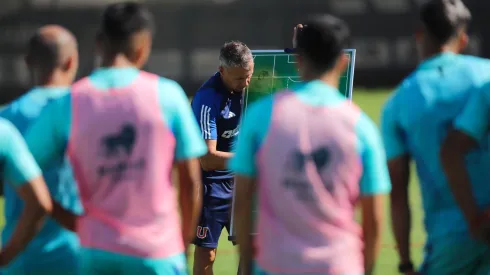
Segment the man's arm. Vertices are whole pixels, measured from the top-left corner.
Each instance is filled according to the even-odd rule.
[[[358,124],[358,134],[362,142],[362,150],[363,172],[360,184],[362,215],[362,225],[364,237],[364,255],[365,273],[369,275],[373,273],[380,248],[384,217],[384,206],[385,194],[389,193],[391,189],[390,180],[386,163],[386,156],[378,129],[372,121],[364,114],[362,114]]]
[[[205,140],[208,150],[207,154],[200,158],[200,160],[203,170],[207,171],[218,170],[222,170],[226,169],[228,161],[233,157],[233,153],[229,152],[224,152],[216,150],[217,146],[217,140],[206,139],[208,140]]]
[[[256,184],[257,166],[255,160],[256,153],[261,142],[259,135],[259,131],[256,125],[261,116],[270,117],[272,98],[267,101],[260,101],[249,106],[241,127],[240,135],[235,150],[235,154],[228,164],[230,169],[236,174],[235,181],[235,187],[237,196],[235,196],[234,217],[241,217],[234,220],[236,230],[237,242],[239,246],[241,269],[242,274],[251,274],[251,265],[253,257],[253,240],[251,236],[254,224],[252,218],[253,202],[253,198],[256,191]]]
[[[219,113],[219,107],[215,106],[212,98],[205,98],[213,93],[198,92],[192,102],[192,108],[195,116],[201,129],[202,136],[206,143],[208,149],[207,154],[200,158],[202,169],[206,171],[219,170],[225,170],[229,159],[234,155],[229,152],[217,151],[217,141],[218,137],[217,124],[217,120]]]
[[[13,125],[7,123],[7,127],[2,127],[2,147],[3,171],[3,180],[14,186],[21,199],[25,202],[19,221],[17,223],[12,236],[2,249],[0,256],[0,265],[6,265],[18,255],[27,245],[41,227],[46,214],[50,213],[52,209],[51,198],[47,187],[42,177],[41,171],[29,151],[21,135]]]
[[[480,92],[476,93],[471,97],[464,110],[456,120],[454,125],[456,129],[449,133],[445,140],[441,149],[440,158],[450,187],[455,199],[462,210],[473,234],[478,234],[474,229],[478,227],[476,223],[479,217],[479,212],[477,204],[472,192],[470,178],[465,163],[465,156],[472,150],[478,147],[478,143],[488,134],[488,120],[490,113],[486,96],[484,89]]]
[[[395,105],[396,95],[388,100],[384,108],[382,115],[382,132],[388,163],[388,168],[392,186],[392,190],[390,196],[391,219],[392,227],[397,245],[401,265],[405,265],[412,264],[410,249],[411,213],[409,202],[409,191],[408,187],[410,174],[410,163],[411,159],[409,155],[405,141],[405,135],[398,122],[397,117],[397,109]]]
[[[197,158],[190,159],[177,162],[177,168],[179,180],[179,201],[182,218],[182,227],[184,243],[187,248],[191,243],[195,235],[195,231],[202,206],[202,188],[200,164]]]
[[[384,205],[383,201],[385,196],[381,195],[377,195],[373,196],[361,196],[362,220],[362,225],[364,241],[364,264],[365,274],[369,275],[373,274],[377,257],[378,257],[381,244],[381,237],[384,218]]]
[[[479,215],[478,207],[471,188],[470,178],[465,165],[465,157],[467,153],[476,148],[478,145],[477,141],[463,132],[456,130],[454,130],[449,133],[442,146],[440,156],[441,162],[448,181],[449,186],[456,201],[462,210],[470,227],[473,225]]]
[[[410,158],[407,154],[388,160],[388,167],[392,186],[392,190],[390,195],[391,221],[400,259],[400,264],[412,264],[410,249],[411,216],[411,211],[409,203],[409,190],[408,190],[410,171]]]
[[[241,270],[242,274],[251,274],[251,267],[253,256],[253,240],[251,234],[253,227],[252,213],[253,209],[252,203],[256,188],[255,178],[241,175],[237,175],[235,181],[236,194],[240,194],[235,197],[234,216],[239,218],[235,219],[237,242],[239,245],[240,259],[240,263],[242,263]]]

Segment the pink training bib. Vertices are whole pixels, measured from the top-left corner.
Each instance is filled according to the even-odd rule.
[[[358,141],[355,128],[361,112],[347,101],[335,107],[327,106],[316,107],[305,104],[293,92],[283,92],[276,95],[269,132],[258,154],[258,188],[259,200],[257,250],[257,261],[260,267],[271,273],[298,274],[364,274],[362,230],[355,220],[355,206],[360,194],[360,181],[362,173],[362,163],[358,151]]]
[[[159,76],[143,72],[128,86],[102,91],[96,88],[87,77],[73,85],[72,94],[72,126],[69,144],[69,154],[79,188],[82,202],[86,213],[77,223],[77,230],[83,247],[93,248],[132,256],[157,258],[169,256],[184,252],[184,248],[175,190],[171,182],[171,173],[174,157],[175,139],[170,129],[165,123],[159,104],[158,91]]]

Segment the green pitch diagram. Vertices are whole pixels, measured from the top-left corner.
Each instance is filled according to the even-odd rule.
[[[295,54],[284,53],[284,50],[253,50],[252,53],[254,57],[255,67],[254,74],[252,77],[251,83],[246,92],[244,105],[244,109],[251,103],[265,95],[268,95],[278,91],[290,88],[301,81],[296,68]],[[352,97],[356,49],[347,49],[343,51],[349,57],[349,62],[348,67],[342,76],[340,81],[339,90],[342,94],[348,98]]]

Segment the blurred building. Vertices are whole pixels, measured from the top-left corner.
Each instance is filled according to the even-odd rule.
[[[190,95],[215,71],[218,65],[218,51],[223,42],[234,39],[244,41],[253,49],[280,49],[290,46],[293,26],[308,14],[326,12],[334,14],[346,20],[350,25],[353,36],[353,48],[357,49],[355,77],[355,87],[394,87],[416,64],[417,58],[415,54],[412,34],[417,18],[417,6],[425,0],[146,0],[155,14],[157,29],[153,54],[148,65],[148,70],[179,81]],[[107,4],[115,1],[105,0],[2,0],[2,8],[0,14],[0,104],[20,94],[28,84],[29,76],[23,63],[23,54],[28,37],[40,26],[53,23],[60,24],[72,30],[78,38],[81,52],[81,65],[79,77],[86,76],[94,66],[94,39],[102,8]],[[466,1],[474,16],[471,32],[471,43],[468,53],[490,57],[490,28],[484,28],[490,24],[490,19],[486,14],[490,9],[490,1]]]

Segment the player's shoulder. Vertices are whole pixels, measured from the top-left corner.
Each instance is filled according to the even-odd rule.
[[[3,133],[8,133],[12,131],[15,127],[10,121],[4,118],[0,118],[0,130],[2,133],[3,136]]]
[[[401,102],[412,102],[414,98],[419,97],[417,92],[419,85],[419,80],[415,71],[409,75],[409,76],[402,80],[402,81],[393,91],[389,96],[383,105],[383,111],[386,112],[390,110],[395,110],[397,105]]]
[[[163,92],[170,93],[170,94],[175,92],[178,93],[183,93],[184,91],[182,87],[177,81],[160,76],[156,76],[158,77],[158,80],[159,90]]]
[[[203,83],[199,89],[197,90],[196,95],[201,94],[199,95],[210,96],[217,96],[220,94],[219,91],[223,86],[219,73],[216,73],[210,77],[207,81]]]
[[[222,98],[222,95],[215,87],[211,86],[207,86],[203,87],[200,87],[196,92],[193,98],[192,103],[193,105],[196,104],[200,105],[203,104],[211,106],[215,106],[213,105],[219,106],[221,102]]]
[[[0,151],[8,148],[13,139],[17,136],[20,136],[16,127],[15,127],[13,123],[6,119],[2,118],[0,118],[0,132],[2,133],[0,136]]]
[[[461,71],[465,71],[472,74],[471,78],[476,85],[481,85],[482,83],[490,80],[490,59],[474,56],[466,55],[462,55],[461,59],[462,58],[465,62],[465,66],[461,66]]]
[[[361,111],[359,117],[359,118],[356,124],[356,130],[357,134],[360,139],[365,141],[372,142],[376,140],[380,141],[380,131],[378,125],[363,111]]]
[[[463,62],[465,62],[474,65],[486,66],[490,66],[490,59],[476,56],[468,55],[459,55],[460,60]]]
[[[182,87],[177,81],[169,79],[164,77],[158,76],[158,96],[160,105],[163,110],[173,110],[177,112],[184,104],[188,106],[189,102],[186,93]]]
[[[276,94],[271,94],[264,96],[250,104],[250,105],[246,107],[246,116],[249,117],[256,117],[254,118],[261,117],[268,117],[270,112],[272,111],[272,109],[274,102],[277,97],[278,93],[274,93]]]

